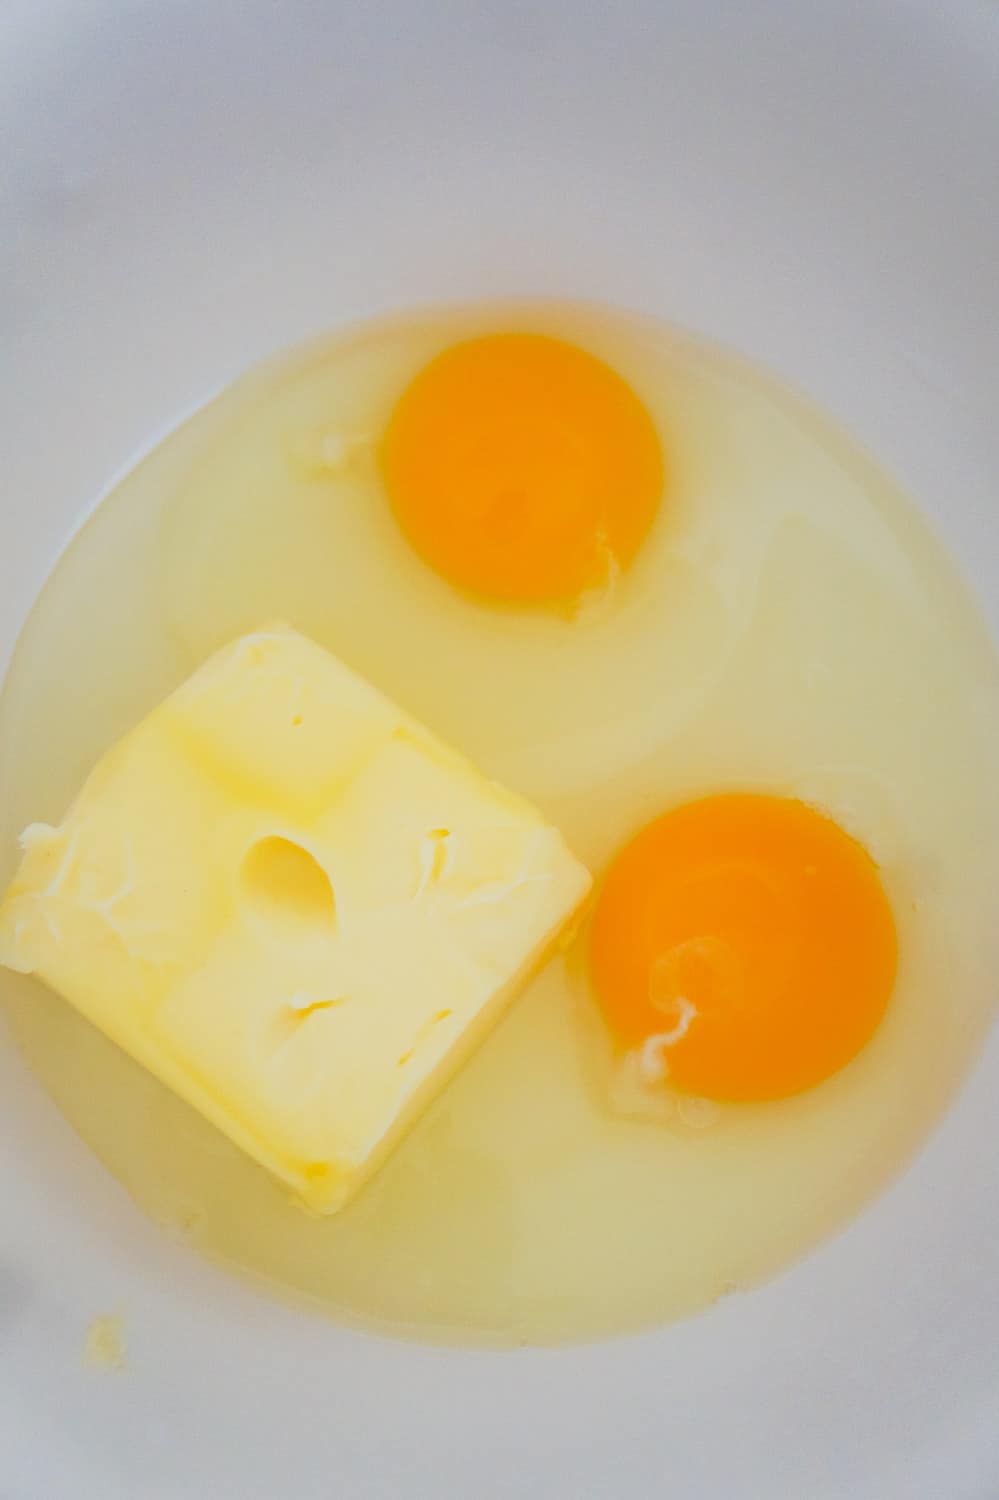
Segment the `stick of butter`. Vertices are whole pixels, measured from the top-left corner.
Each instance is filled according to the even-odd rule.
[[[487,1030],[543,957],[590,888],[590,876],[533,806],[491,782],[327,652],[286,626],[252,632],[218,653],[100,760],[59,828],[35,823],[21,836],[25,856],[0,908],[0,962],[17,971],[35,973],[319,1212],[334,1212],[361,1185]]]

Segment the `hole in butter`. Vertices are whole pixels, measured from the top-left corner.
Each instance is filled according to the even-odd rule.
[[[308,933],[331,934],[336,928],[336,903],[329,878],[314,857],[305,849],[291,840],[278,836],[268,836],[253,845],[245,857],[242,870],[242,890],[244,898],[254,915],[290,935],[302,936]]]

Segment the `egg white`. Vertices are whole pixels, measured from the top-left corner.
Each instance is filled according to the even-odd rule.
[[[27,982],[5,981],[5,1000],[28,1060],[74,1124],[148,1212],[207,1251],[353,1319],[423,1336],[511,1342],[597,1336],[683,1314],[774,1272],[854,1213],[910,1156],[958,1085],[991,1016],[995,948],[986,905],[999,873],[999,812],[988,760],[999,730],[999,689],[993,652],[962,584],[916,514],[873,466],[787,392],[740,363],[650,322],[588,308],[535,305],[432,313],[375,325],[298,351],[251,375],[166,441],[110,495],[58,565],[22,636],[0,708],[6,855],[24,822],[57,816],[99,752],[222,641],[269,617],[286,618],[336,651],[496,776],[540,803],[596,872],[650,816],[689,797],[737,787],[798,795],[830,812],[877,858],[898,920],[902,957],[896,995],[877,1037],[850,1067],[815,1091],[774,1105],[716,1106],[649,1087],[640,1065],[617,1056],[589,993],[581,943],[554,960],[352,1208],[328,1223],[305,1217],[266,1176],[64,1005]],[[669,475],[662,511],[634,567],[571,617],[481,605],[456,593],[414,557],[394,523],[378,478],[377,441],[400,389],[432,354],[459,338],[499,327],[532,328],[570,338],[609,361],[633,386],[658,424]]]

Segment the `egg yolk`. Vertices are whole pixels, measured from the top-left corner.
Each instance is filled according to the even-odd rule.
[[[769,1100],[797,1093],[822,1081],[849,1062],[872,1036],[888,1005],[896,973],[897,941],[892,911],[870,855],[835,823],[800,801],[770,796],[731,794],[711,797],[668,812],[641,831],[612,862],[596,905],[590,939],[591,974],[597,995],[612,1031],[627,1048],[645,1048],[644,1057],[679,1090],[721,1100]]]
[[[393,413],[382,445],[382,469],[390,501],[404,533],[423,559],[454,586],[495,600],[534,605],[571,603],[587,589],[599,586],[631,561],[655,516],[663,485],[663,460],[657,432],[645,408],[624,380],[599,359],[566,342],[537,334],[507,333],[484,336],[453,346],[431,361],[406,388]]]

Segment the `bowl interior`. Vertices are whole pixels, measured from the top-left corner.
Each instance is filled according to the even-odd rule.
[[[793,0],[636,0],[612,9],[596,3],[273,4],[248,0],[241,6],[9,0],[0,23],[0,133],[8,143],[6,263],[0,281],[0,442],[6,463],[0,654],[4,658],[59,545],[116,471],[245,365],[281,345],[358,316],[418,302],[530,294],[595,298],[655,312],[744,351],[805,390],[874,450],[924,507],[968,573],[993,627],[999,623],[999,534],[993,518],[999,439],[990,400],[999,366],[995,271],[999,256],[999,34],[993,9],[973,0],[805,8]],[[138,1493],[189,1500],[304,1495],[653,1495],[667,1480],[684,1496],[895,1500],[921,1493],[982,1500],[999,1484],[995,1349],[999,1343],[999,1196],[990,1144],[999,1133],[996,1043],[918,1163],[847,1232],[769,1287],[660,1333],[584,1348],[499,1355],[424,1349],[359,1336],[285,1307],[194,1258],[144,1221],[40,1094],[5,1036],[0,1036],[0,1432],[0,1490],[22,1500]],[[83,1369],[80,1352],[92,1318],[121,1312],[129,1359],[118,1377]]]

